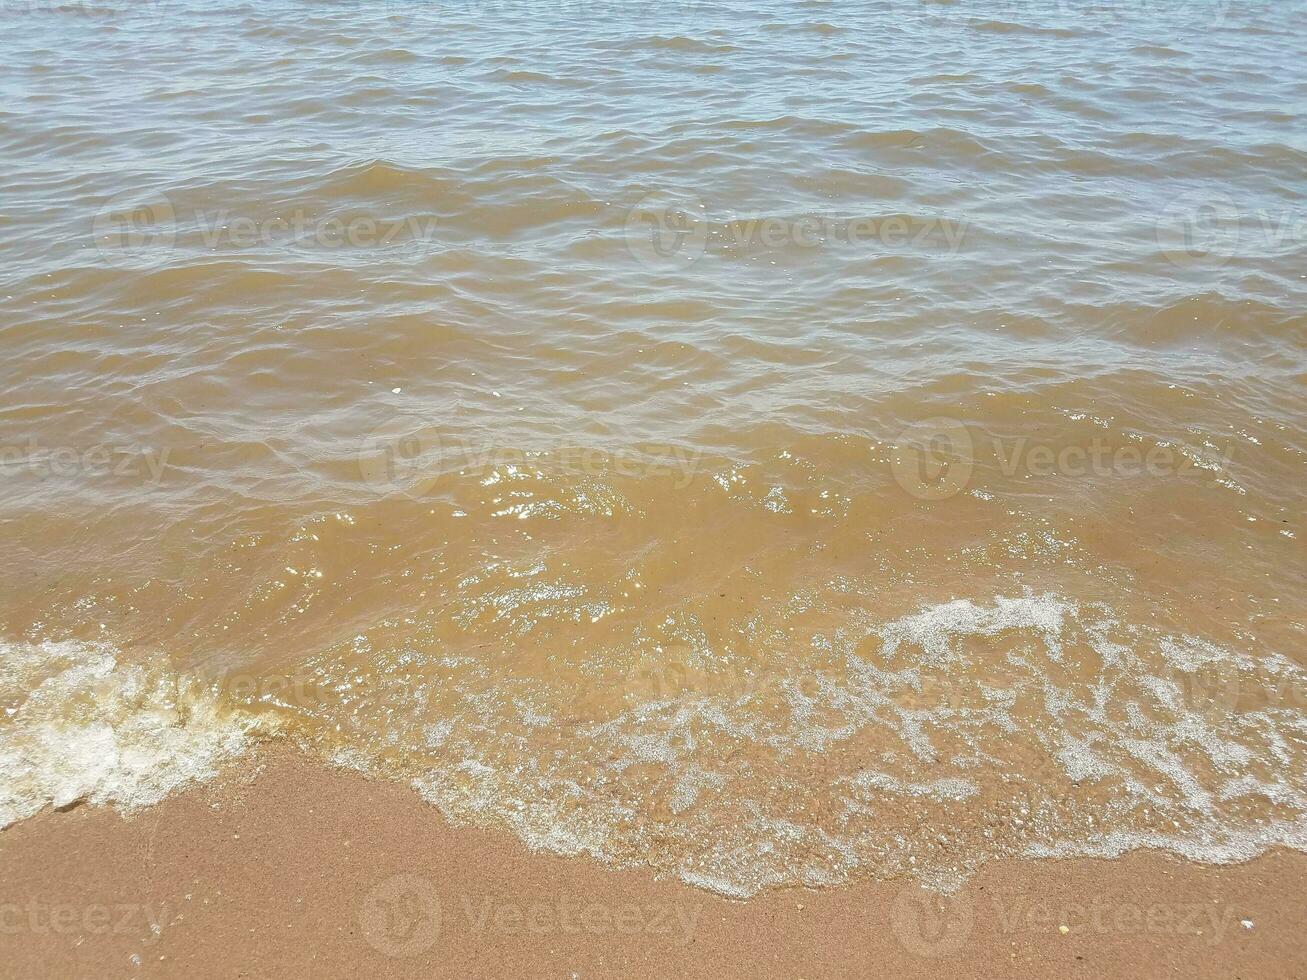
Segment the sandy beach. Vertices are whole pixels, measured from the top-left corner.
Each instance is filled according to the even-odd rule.
[[[1307,857],[1278,851],[1241,866],[1204,867],[1139,852],[1115,861],[1007,861],[988,866],[954,897],[939,896],[902,883],[866,883],[843,889],[778,891],[747,902],[731,901],[638,871],[615,871],[591,861],[531,853],[506,832],[452,828],[409,789],[315,763],[279,746],[205,784],[126,818],[111,810],[87,807],[40,815],[0,835],[0,975],[7,977],[539,976],[894,977],[1294,978],[1307,974],[1301,883]]]

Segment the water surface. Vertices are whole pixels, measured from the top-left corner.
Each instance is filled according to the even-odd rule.
[[[0,518],[6,559],[0,567],[0,824],[82,798],[129,807],[150,802],[267,737],[292,737],[324,758],[409,782],[454,821],[509,826],[533,846],[644,865],[729,894],[901,873],[946,886],[994,855],[1113,854],[1146,845],[1214,861],[1307,843],[1307,525],[1307,243],[1302,3],[1092,2],[362,3],[358,2],[12,4],[0,48]]]

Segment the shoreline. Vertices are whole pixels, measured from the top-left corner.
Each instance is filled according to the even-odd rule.
[[[735,901],[636,869],[612,869],[591,859],[532,852],[508,831],[453,827],[410,788],[318,763],[287,745],[272,745],[146,810],[127,815],[89,805],[42,813],[0,832],[0,959],[6,976],[359,976],[519,975],[571,977],[624,975],[993,977],[1283,977],[1307,975],[1307,912],[1300,900],[1307,855],[1279,848],[1244,864],[1207,866],[1148,851],[1113,859],[1005,860],[986,864],[954,897],[924,892],[913,882],[865,880],[819,891],[793,887]]]

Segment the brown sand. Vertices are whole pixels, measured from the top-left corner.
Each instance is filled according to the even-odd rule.
[[[789,890],[738,903],[633,870],[615,871],[592,861],[531,853],[506,833],[452,828],[407,788],[323,767],[286,748],[265,751],[257,763],[128,818],[90,806],[41,815],[0,834],[0,970],[4,977],[662,976],[817,977],[1233,977],[1249,979],[1307,977],[1307,913],[1301,900],[1307,856],[1281,850],[1244,865],[1213,868],[1137,853],[1117,861],[1007,862],[989,866],[953,899],[942,899],[901,883],[867,883],[825,891]]]

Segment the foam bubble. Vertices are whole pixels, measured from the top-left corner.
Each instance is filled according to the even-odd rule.
[[[252,719],[224,709],[215,691],[199,683],[179,682],[175,675],[122,661],[109,644],[64,642],[60,643],[6,643],[0,646],[5,666],[0,678],[0,694],[9,705],[0,734],[0,828],[35,814],[47,806],[64,807],[83,801],[131,810],[156,803],[180,787],[213,776],[221,764],[247,750],[255,724]]]
[[[335,764],[404,779],[454,823],[507,826],[531,847],[653,869],[740,898],[774,886],[839,883],[858,871],[946,887],[995,856],[1115,854],[1135,847],[1161,847],[1201,860],[1236,860],[1277,844],[1295,846],[1304,841],[1306,720],[1292,698],[1275,695],[1263,710],[1213,710],[1186,676],[1238,674],[1246,690],[1302,684],[1304,672],[1283,655],[1235,649],[1122,621],[1111,609],[1048,593],[941,602],[888,622],[842,608],[836,621],[815,589],[756,615],[753,637],[766,638],[740,675],[764,682],[629,690],[597,712],[575,710],[576,689],[500,660],[372,643],[363,655],[350,643],[305,665],[322,700],[296,706],[313,730],[333,733],[321,750]],[[132,806],[151,802],[243,750],[249,725],[203,689],[173,703],[152,693],[163,675],[121,662],[112,649],[88,644],[23,646],[0,671],[0,694],[19,699],[0,741],[8,821],[52,803],[82,799]],[[689,616],[668,615],[669,630],[709,675],[726,662],[720,645]],[[524,574],[494,594],[502,600],[536,578]],[[841,597],[867,590],[865,582],[830,585]],[[790,623],[813,624],[816,611],[832,628],[787,629]],[[608,670],[626,651],[606,650]]]
[[[1075,612],[1075,605],[1051,593],[1037,596],[1032,594],[1011,598],[1000,596],[989,606],[981,606],[965,599],[934,605],[917,614],[907,616],[886,625],[881,634],[885,641],[883,654],[891,658],[903,644],[917,645],[931,660],[946,660],[954,654],[950,640],[963,636],[990,636],[1009,631],[1031,629],[1043,635],[1050,656],[1057,660],[1061,654],[1061,638],[1064,617]]]

